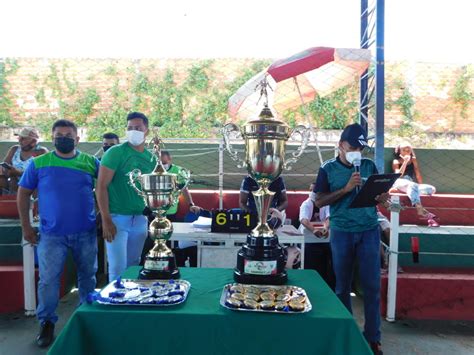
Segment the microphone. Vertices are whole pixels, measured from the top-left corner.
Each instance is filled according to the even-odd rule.
[[[355,159],[353,162],[353,167],[354,165],[355,172],[360,173],[360,169],[361,161],[360,159]],[[356,193],[359,193],[360,189],[360,186],[358,185],[354,188],[356,189]]]

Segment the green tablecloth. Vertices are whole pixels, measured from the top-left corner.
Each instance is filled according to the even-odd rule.
[[[231,269],[180,268],[182,278],[191,282],[191,290],[185,303],[173,307],[106,306],[95,303],[83,305],[76,310],[50,350],[49,354],[188,354],[192,355],[203,354],[272,354],[371,354],[370,350],[351,315],[315,271],[309,270],[288,270],[289,279],[288,284],[304,287],[313,306],[310,312],[303,314],[275,314],[231,311],[220,306],[219,302],[223,286],[233,282],[233,274]],[[139,267],[132,267],[125,272],[123,278],[137,278]]]

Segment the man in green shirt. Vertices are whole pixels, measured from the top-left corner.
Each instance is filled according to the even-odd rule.
[[[129,174],[133,169],[138,169],[144,174],[150,173],[154,170],[156,163],[156,157],[145,148],[145,140],[149,132],[148,125],[148,119],[143,113],[133,112],[127,116],[126,142],[112,147],[102,157],[96,191],[98,203],[102,218],[103,237],[106,241],[109,269],[109,280],[113,280],[120,276],[129,266],[138,265],[145,240],[147,236],[147,219],[143,214],[145,204],[143,200],[129,184]]]

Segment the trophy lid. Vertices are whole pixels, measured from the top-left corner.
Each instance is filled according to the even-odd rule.
[[[262,138],[263,137],[288,139],[290,134],[290,127],[286,123],[275,118],[270,108],[265,104],[262,110],[257,118],[249,121],[244,125],[243,134],[246,138],[258,137]]]

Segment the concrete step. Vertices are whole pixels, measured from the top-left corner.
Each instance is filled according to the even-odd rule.
[[[396,314],[396,319],[420,319],[461,320],[474,320],[474,269],[470,268],[458,269],[420,268],[416,268],[404,267],[404,273],[398,274],[397,287]],[[381,312],[384,317],[386,314],[387,292],[388,279],[386,274],[383,274],[381,282]]]

